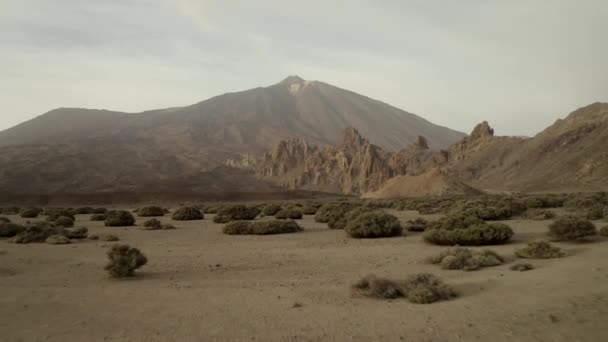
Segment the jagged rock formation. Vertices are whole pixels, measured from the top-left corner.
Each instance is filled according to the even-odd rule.
[[[479,189],[493,191],[608,191],[608,104],[596,103],[579,109],[532,138],[494,136],[494,131],[486,121],[477,125],[469,136],[452,145],[446,150],[436,151],[429,149],[425,139],[421,137],[413,144],[398,152],[388,152],[370,143],[353,129],[345,130],[341,144],[320,149],[295,140],[279,143],[271,154],[267,154],[258,166],[258,176],[289,188],[339,191],[349,194],[363,194],[368,193],[372,196],[407,196],[451,193],[468,194],[475,193]]]

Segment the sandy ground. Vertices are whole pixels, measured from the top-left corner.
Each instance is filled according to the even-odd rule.
[[[0,241],[0,327],[1,341],[361,341],[607,341],[608,334],[608,239],[586,244],[558,244],[570,254],[562,259],[530,261],[538,268],[528,272],[509,271],[509,264],[474,272],[442,271],[437,266],[425,264],[423,260],[443,248],[425,244],[416,233],[402,238],[359,240],[349,239],[343,231],[333,231],[307,217],[302,221],[305,231],[297,234],[270,236],[227,236],[208,217],[203,221],[176,223],[179,229],[171,231],[146,231],[136,228],[105,228],[98,222],[87,222],[88,215],[79,217],[77,225],[89,227],[90,233],[115,233],[124,242],[141,249],[150,260],[135,279],[111,280],[103,270],[109,242],[85,241],[62,246],[42,244],[16,245]],[[360,277],[370,273],[400,279],[417,272],[433,272],[457,288],[461,296],[455,300],[428,305],[412,304],[403,299],[387,301],[358,297],[351,292],[350,285]],[[550,221],[514,221],[507,221],[516,230],[515,243],[491,248],[512,259],[513,251],[527,241],[542,237]],[[403,220],[419,216],[413,212],[395,212]]]

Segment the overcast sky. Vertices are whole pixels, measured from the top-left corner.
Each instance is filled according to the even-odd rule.
[[[375,98],[424,117],[435,123],[468,132],[479,121],[488,120],[500,135],[532,135],[577,108],[598,101],[608,102],[608,0],[469,0],[455,1],[411,0],[298,0],[0,0],[0,131],[57,107],[100,108],[132,112],[191,104],[222,93],[277,83],[288,75],[296,74],[308,80],[319,80]]]

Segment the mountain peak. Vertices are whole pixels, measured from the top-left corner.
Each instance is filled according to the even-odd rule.
[[[305,80],[300,77],[296,75],[293,75],[289,76],[279,83],[282,84],[290,85],[292,84],[305,82]]]

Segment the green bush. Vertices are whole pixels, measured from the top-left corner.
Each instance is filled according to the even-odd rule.
[[[20,225],[9,222],[4,222],[0,221],[0,238],[14,237],[15,236],[26,229],[24,227]]]
[[[307,203],[302,207],[302,211],[304,215],[315,215],[319,209],[322,205],[321,203]]]
[[[331,221],[336,222],[345,214],[349,211],[353,210],[357,206],[352,203],[346,202],[340,202],[336,203],[329,203],[325,204],[319,208],[315,215],[315,221],[321,223],[328,223]]]
[[[200,220],[204,219],[204,215],[201,210],[195,207],[184,207],[177,209],[172,215],[172,219],[178,221],[185,221]]]
[[[303,215],[303,214],[300,210],[294,209],[286,209],[279,211],[275,216],[276,219],[292,219],[296,220],[298,219],[302,219]]]
[[[583,240],[589,237],[597,234],[595,225],[590,221],[574,216],[563,216],[552,223],[549,227],[549,236],[556,241],[572,241]]]
[[[52,235],[47,238],[46,238],[45,242],[48,244],[59,245],[65,244],[69,244],[70,243],[70,239],[63,235]]]
[[[363,213],[347,224],[345,228],[346,233],[355,238],[379,238],[386,237],[401,236],[402,232],[402,228],[397,217],[394,216],[381,211],[375,211],[373,212]]]
[[[25,208],[20,211],[20,216],[23,218],[37,218],[38,216],[41,212],[41,210],[37,208]]]
[[[250,207],[243,205],[230,205],[220,208],[220,209],[214,218],[214,222],[219,223],[226,223],[231,221],[246,220],[253,220],[262,212],[259,208],[251,206]]]
[[[144,222],[142,229],[149,230],[158,230],[162,229],[162,223],[157,219],[151,219]]]
[[[275,204],[268,204],[263,208],[262,213],[266,216],[274,216],[279,212],[283,209],[282,208],[281,205]]]
[[[135,275],[135,270],[146,264],[148,260],[144,254],[139,249],[130,247],[129,245],[114,245],[107,253],[109,261],[104,269],[109,272],[110,276],[115,278],[130,277]]]
[[[605,207],[601,205],[597,205],[593,207],[588,209],[586,213],[586,218],[589,220],[599,220],[603,219],[606,211]]]
[[[77,228],[69,228],[64,230],[63,233],[67,238],[72,239],[86,239],[88,236],[88,229],[85,227],[81,227]]]
[[[106,217],[104,223],[106,227],[120,227],[133,226],[135,223],[135,218],[131,212],[123,210],[111,210],[106,213]]]
[[[439,264],[442,269],[451,270],[456,270],[473,271],[485,267],[490,267],[500,265],[504,262],[504,258],[492,251],[487,249],[479,250],[474,250],[467,248],[459,248],[451,248],[429,259],[429,262],[433,264]]]
[[[422,234],[425,241],[435,244],[452,246],[456,245],[465,246],[471,246],[488,245],[501,244],[510,241],[514,233],[510,227],[504,224],[496,223],[490,224],[486,223],[469,226],[468,228],[452,229],[428,229]]]
[[[60,217],[67,217],[73,220],[74,222],[75,218],[75,217],[73,213],[69,210],[58,208],[48,208],[43,211],[43,215],[47,216],[47,221],[53,222],[57,220]]]
[[[432,224],[429,228],[433,229],[450,230],[462,229],[477,225],[484,224],[484,221],[475,215],[468,214],[464,213],[458,213],[454,214],[451,214],[444,217]]]
[[[525,213],[525,218],[532,220],[547,220],[552,219],[556,217],[555,213],[549,210],[537,208],[531,208],[533,209],[528,209]]]
[[[94,214],[90,217],[90,221],[105,221],[106,217],[106,215],[104,214]]]
[[[65,235],[65,231],[63,228],[53,227],[50,223],[44,222],[39,222],[28,225],[23,229],[16,234],[12,242],[19,244],[38,243],[43,243],[49,237],[53,235]]]
[[[537,241],[533,242],[529,242],[526,247],[520,248],[515,251],[515,255],[520,258],[539,259],[559,258],[565,255],[559,247],[554,246],[548,242],[544,241]]]
[[[276,234],[293,233],[301,231],[303,230],[295,221],[291,220],[254,221],[234,221],[229,223],[224,226],[223,231],[224,234],[233,235],[267,235]]]
[[[53,224],[58,227],[63,227],[67,228],[69,227],[73,227],[75,222],[73,221],[75,220],[70,217],[66,216],[61,216],[59,217],[53,221]]]
[[[354,220],[363,213],[367,213],[375,211],[374,209],[365,207],[356,207],[344,214],[336,221],[332,219],[328,224],[330,229],[345,229],[349,222]]]
[[[528,263],[516,263],[510,267],[510,270],[524,272],[524,271],[528,271],[534,269],[534,267],[532,264]]]
[[[137,213],[138,217],[160,217],[164,216],[165,212],[164,208],[157,206],[147,206],[149,207],[144,207],[139,209]]]
[[[408,220],[406,226],[405,224],[405,229],[412,232],[424,232],[427,228],[429,225],[428,221],[422,218],[417,218],[413,220]]]
[[[363,278],[354,284],[353,288],[366,296],[383,299],[393,299],[401,297],[406,297],[411,303],[428,304],[444,300],[448,300],[457,296],[456,291],[437,277],[431,274],[422,273],[413,275],[402,282],[395,281],[383,278],[379,278],[373,275],[367,276]]]

